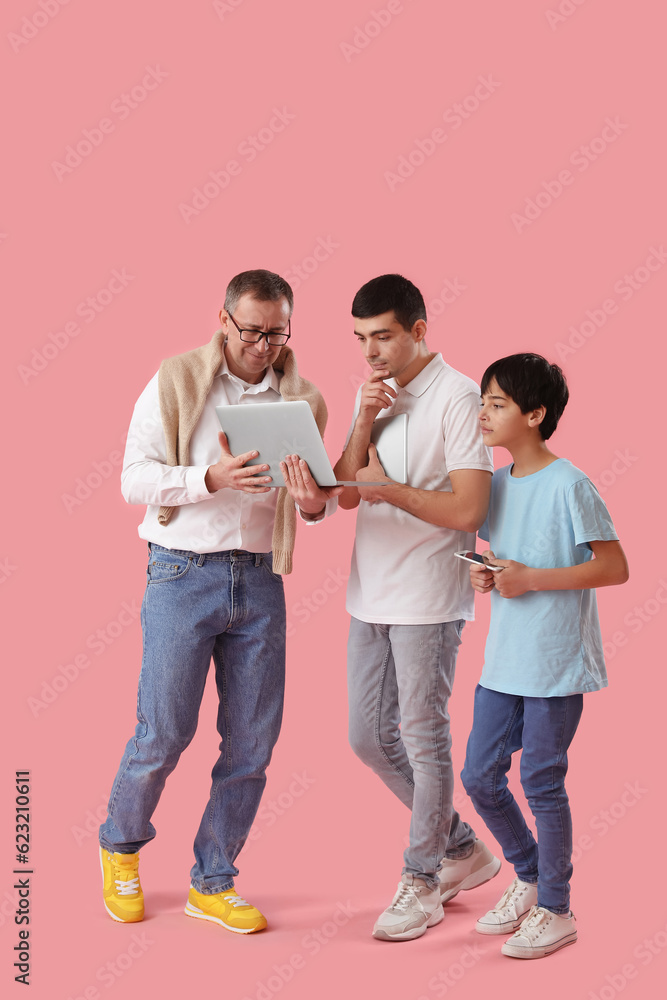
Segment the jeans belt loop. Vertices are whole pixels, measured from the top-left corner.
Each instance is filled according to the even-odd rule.
[[[196,564],[199,567],[203,566],[205,561],[205,554],[200,554]]]

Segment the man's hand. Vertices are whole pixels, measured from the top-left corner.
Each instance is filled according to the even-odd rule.
[[[370,482],[385,481],[389,483],[394,482],[387,477],[377,455],[377,450],[374,444],[370,442],[368,450],[368,465],[356,472],[356,482]],[[385,487],[360,487],[358,490],[360,498],[370,503],[382,502],[385,498],[381,495]]]
[[[391,377],[388,368],[373,371],[362,387],[360,401],[359,418],[364,422],[372,423],[379,412],[389,407],[397,396],[397,392],[383,381]]]
[[[498,573],[485,569],[482,565],[472,564],[469,566],[471,584],[474,590],[482,594],[489,593],[494,587]],[[482,553],[484,559],[489,562],[496,564],[496,559],[494,554],[490,549]]]
[[[249,493],[267,493],[270,488],[263,485],[257,485],[271,482],[271,476],[257,476],[254,472],[265,472],[269,469],[269,465],[257,465],[246,468],[245,463],[258,456],[259,452],[253,451],[236,456],[232,456],[225,432],[220,432],[218,436],[221,448],[221,455],[216,464],[209,467],[205,477],[205,484],[210,494],[224,488],[243,491]]]
[[[343,487],[330,487],[320,488],[314,480],[306,462],[297,455],[288,455],[280,465],[288,492],[302,512],[308,515],[316,516],[322,513],[328,499],[342,493]]]

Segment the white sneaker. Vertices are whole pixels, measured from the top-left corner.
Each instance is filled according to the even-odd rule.
[[[439,873],[440,883],[441,902],[444,903],[453,898],[462,890],[466,890],[474,888],[485,883],[497,875],[501,867],[501,861],[492,854],[482,841],[477,839],[474,844],[472,853],[464,859],[443,859],[441,869]]]
[[[531,959],[544,957],[568,945],[575,943],[577,939],[576,921],[572,912],[567,915],[560,915],[541,907],[533,906],[519,928],[502,946],[501,950],[504,955],[525,959]]]
[[[537,903],[537,885],[526,883],[516,877],[505,891],[496,906],[479,919],[476,924],[476,930],[483,934],[506,934],[518,929],[529,912]]]
[[[410,940],[422,936],[428,928],[437,924],[443,920],[444,912],[440,899],[439,886],[431,889],[420,879],[404,873],[391,905],[382,913],[376,922],[373,931],[373,936],[381,940],[398,941]]]

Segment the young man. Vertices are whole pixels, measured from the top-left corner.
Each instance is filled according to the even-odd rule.
[[[514,463],[494,472],[488,519],[479,532],[492,548],[485,557],[502,570],[469,569],[474,589],[492,596],[491,620],[482,675],[475,696],[474,720],[462,778],[476,808],[514,866],[516,877],[495,907],[476,922],[480,934],[514,934],[502,947],[503,954],[523,959],[541,958],[577,940],[577,929],[570,905],[572,822],[564,782],[568,764],[568,750],[582,714],[583,694],[607,686],[594,587],[625,583],[628,565],[605,505],[590,480],[567,461],[554,455],[547,446],[569,397],[561,369],[535,354],[518,354],[496,361],[483,375],[480,423],[486,443],[509,450]],[[513,753],[521,749],[521,782],[537,828],[536,842],[508,786],[507,777]]]
[[[252,825],[266,781],[265,773],[280,727],[284,694],[285,606],[281,573],[290,573],[295,530],[295,501],[306,519],[322,519],[327,501],[341,490],[320,490],[296,455],[282,464],[288,490],[268,488],[267,466],[245,465],[257,452],[232,456],[214,407],[307,398],[322,433],[326,420],[326,406],[316,387],[299,376],[293,352],[287,345],[293,301],[291,286],[274,273],[256,269],[238,274],[228,286],[219,330],[207,346],[164,361],[136,404],[129,432],[122,475],[123,495],[128,502],[148,505],[138,535],[149,543],[148,581],[142,611],[144,650],[139,686],[136,733],[128,743],[111,792],[107,819],[100,829],[105,908],[113,919],[126,923],[143,919],[144,905],[138,872],[139,850],[156,835],[151,819],[169,774],[193,737],[210,662],[214,659],[220,707],[218,721],[222,752],[213,769],[211,791],[194,844],[195,859],[186,913],[243,934],[266,927],[265,916],[234,892],[235,860]]]
[[[453,779],[447,702],[452,690],[456,657],[464,622],[473,618],[473,594],[464,565],[453,554],[474,544],[475,533],[486,514],[493,465],[478,428],[478,387],[426,347],[426,311],[420,291],[401,275],[389,274],[374,279],[362,287],[353,300],[354,333],[373,372],[359,391],[347,446],[335,469],[337,479],[390,483],[369,440],[374,422],[402,412],[408,415],[408,484],[345,488],[339,500],[342,507],[359,507],[347,602],[351,620],[348,655],[351,746],[411,811],[410,842],[405,853],[403,875],[392,904],[379,916],[372,933],[379,939],[402,941],[418,937],[444,917],[443,903],[461,891],[481,884],[496,875],[501,866],[452,807]]]

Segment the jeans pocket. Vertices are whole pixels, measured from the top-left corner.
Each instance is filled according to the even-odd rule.
[[[147,572],[149,585],[169,582],[180,579],[187,573],[192,562],[192,558],[180,553],[153,549],[148,562]]]
[[[273,560],[272,553],[262,554],[260,565],[266,574],[268,574],[273,580],[282,584],[283,579],[281,574],[274,573],[272,568]]]

